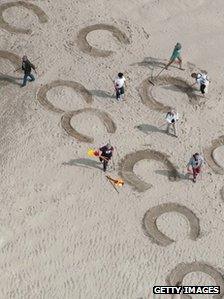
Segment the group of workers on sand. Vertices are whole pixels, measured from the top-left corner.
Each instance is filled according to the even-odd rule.
[[[204,159],[199,153],[195,153],[191,158],[187,166],[187,170],[193,174],[193,182],[196,182],[196,178],[201,171],[202,166],[204,163]],[[35,79],[34,75],[31,73],[33,68],[36,74],[36,69],[34,65],[29,61],[25,54],[22,59],[22,69],[24,73],[23,81],[21,87],[26,86],[28,80],[33,82]],[[99,149],[99,157],[100,161],[103,165],[103,171],[106,172],[108,164],[111,159],[113,155],[114,149],[109,142],[107,144]],[[203,96],[208,92],[208,86],[210,81],[206,73],[192,73],[191,77],[195,79],[195,82],[191,85],[192,87],[197,83]],[[114,81],[114,85],[116,96],[117,101],[121,101],[124,99],[125,91],[125,82],[126,80],[123,74],[120,71]],[[170,135],[170,128],[172,128],[174,136],[177,137],[177,129],[176,124],[179,118],[178,113],[174,110],[176,109],[172,109],[167,112],[165,119],[166,119],[167,125],[166,132]],[[181,53],[182,47],[180,43],[177,43],[175,46],[169,61],[167,65],[164,66],[164,70],[166,69],[178,59],[180,69],[183,70],[182,66],[182,62]]]

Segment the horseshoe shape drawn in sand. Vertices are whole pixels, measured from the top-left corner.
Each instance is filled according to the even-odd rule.
[[[190,273],[193,272],[197,272],[199,271],[209,275],[209,276],[213,278],[216,283],[217,286],[220,286],[220,294],[218,295],[214,295],[213,298],[220,299],[221,299],[224,294],[224,279],[221,273],[219,272],[213,267],[204,263],[198,262],[195,262],[191,263],[181,263],[176,266],[171,272],[168,277],[167,280],[168,285],[181,285],[185,276]],[[192,298],[191,296],[182,294],[181,297],[182,299]]]
[[[45,13],[42,9],[35,5],[31,3],[20,1],[15,1],[17,2],[13,2],[5,3],[0,5],[0,27],[12,33],[19,33],[30,34],[32,31],[29,29],[25,29],[19,28],[12,26],[4,20],[3,16],[3,12],[7,9],[13,7],[19,7],[21,6],[32,11],[33,11],[33,13],[37,15],[38,18],[40,23],[46,23],[48,19],[47,15]]]
[[[11,52],[5,51],[1,51],[0,49],[0,58],[2,58],[10,61],[15,67],[15,69],[18,69],[21,65],[21,58],[17,55]],[[6,76],[8,75],[3,75]],[[7,84],[6,82],[5,84]]]
[[[120,163],[119,168],[119,175],[130,185],[135,189],[140,192],[143,192],[153,186],[143,181],[135,174],[133,170],[136,163],[144,159],[153,160],[164,163],[164,164],[168,169],[170,173],[169,174],[169,180],[173,181],[178,180],[179,176],[178,172],[173,164],[168,160],[168,156],[166,154],[153,150],[139,150],[141,151],[134,152],[130,154],[126,155]]]
[[[186,217],[189,223],[190,229],[190,233],[189,235],[190,239],[194,240],[195,241],[199,235],[200,231],[199,220],[196,216],[191,210],[184,206],[174,203],[165,203],[167,204],[162,204],[154,207],[148,210],[145,214],[143,220],[143,224],[146,234],[156,243],[161,246],[167,246],[174,242],[175,241],[171,239],[161,232],[158,228],[156,222],[157,220],[162,214],[170,212],[176,212]]]
[[[65,113],[62,117],[61,122],[62,126],[67,133],[79,141],[89,143],[93,143],[94,139],[91,137],[82,134],[76,131],[71,125],[71,118],[79,114],[89,112],[99,117],[99,118],[105,126],[108,133],[115,133],[116,129],[116,125],[112,119],[111,119],[110,115],[105,112],[98,109],[90,108],[86,108],[78,110],[71,112]]]
[[[126,34],[119,29],[112,25],[104,24],[96,24],[84,28],[79,31],[77,38],[77,44],[81,51],[82,51],[91,55],[95,57],[106,57],[110,56],[113,52],[113,51],[102,50],[98,50],[97,48],[91,46],[86,39],[88,34],[93,31],[98,30],[105,30],[111,32],[116,39],[121,43],[126,44],[124,45],[130,44],[130,41]]]
[[[40,88],[37,94],[37,99],[40,103],[43,106],[48,110],[58,113],[63,113],[67,112],[63,110],[54,106],[47,98],[47,92],[53,88],[61,86],[69,87],[73,89],[77,92],[80,93],[83,98],[87,104],[91,104],[93,102],[93,98],[91,93],[81,84],[77,82],[73,81],[69,81],[57,80],[45,85]]]
[[[224,171],[223,167],[220,166],[218,162],[220,162],[215,159],[214,155],[214,151],[220,146],[223,146],[224,144],[224,135],[222,136],[219,137],[219,138],[212,141],[212,146],[208,147],[209,148],[204,149],[204,153],[206,160],[209,165],[213,170],[215,173],[219,174],[224,175]]]
[[[193,93],[194,89],[187,82],[180,78],[162,76],[157,78],[153,79],[153,83],[154,82],[156,86],[160,86],[165,85],[172,84],[182,92],[187,94],[189,101],[192,105],[194,105],[198,104],[199,100],[197,96]],[[142,82],[139,89],[139,93],[143,104],[149,107],[150,107],[150,109],[162,112],[166,112],[171,108],[170,106],[166,106],[160,102],[156,100],[152,93],[153,87],[153,86],[149,81],[150,78],[148,78]]]

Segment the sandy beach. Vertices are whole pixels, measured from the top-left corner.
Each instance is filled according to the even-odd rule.
[[[121,1],[91,0],[31,0],[16,1],[0,0],[0,115],[1,175],[0,228],[0,299],[85,299],[169,299],[168,295],[152,295],[153,285],[221,285],[221,294],[217,296],[193,295],[192,299],[221,298],[224,294],[224,265],[223,252],[224,232],[224,149],[223,92],[224,2],[204,0],[125,0]],[[114,189],[107,179],[97,158],[87,157],[88,148],[98,148],[109,141],[115,147],[114,161],[107,173],[111,177],[124,179],[124,186]],[[186,175],[186,165],[194,152],[202,153],[206,163],[195,185]],[[24,53],[37,68],[36,80],[21,88],[23,73],[19,69]],[[179,112],[178,139],[165,133],[165,115],[170,106]],[[208,94],[203,99],[197,86],[191,87],[194,82],[191,72],[207,72],[211,81]],[[155,78],[168,61],[176,42],[182,43],[183,71],[175,64]],[[117,103],[112,81],[119,72],[123,72],[127,82],[125,100]],[[154,86],[147,79],[154,79]]]

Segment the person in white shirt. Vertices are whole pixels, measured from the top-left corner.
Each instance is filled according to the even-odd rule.
[[[116,93],[116,99],[119,101],[124,98],[124,87],[126,79],[125,78],[123,74],[124,73],[118,73],[118,75],[114,81],[114,85]]]
[[[208,92],[208,86],[210,82],[207,74],[201,73],[193,73],[192,72],[191,77],[195,79],[195,83],[191,86],[195,86],[193,85],[198,84],[200,86],[200,90],[203,95]]]
[[[178,113],[174,110],[169,111],[166,115],[167,126],[167,130],[166,131],[168,135],[169,133],[170,127],[172,127],[175,137],[177,137],[176,122],[177,122],[179,118]]]

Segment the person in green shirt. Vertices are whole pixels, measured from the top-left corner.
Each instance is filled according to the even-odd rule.
[[[177,58],[179,62],[179,68],[182,69],[182,59],[180,54],[181,52],[182,47],[180,43],[178,42],[175,46],[169,62],[166,66],[165,69],[169,69],[168,68]]]

